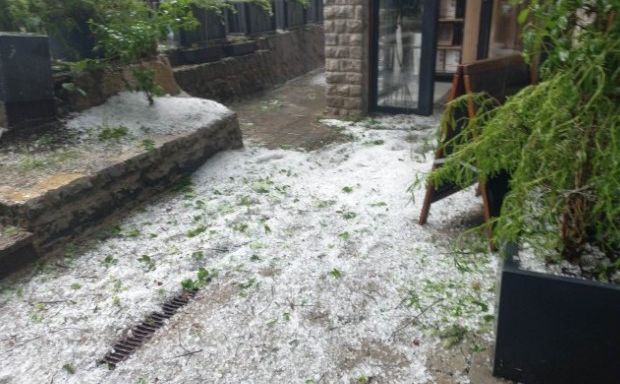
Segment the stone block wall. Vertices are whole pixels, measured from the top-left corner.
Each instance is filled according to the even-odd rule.
[[[365,114],[368,110],[368,80],[369,14],[369,0],[324,0],[325,65],[327,86],[327,113],[336,116],[348,116]]]
[[[23,261],[23,252],[13,252],[4,248],[0,237],[0,278],[32,258],[57,250],[65,242],[93,228],[111,215],[145,200],[177,182],[182,177],[194,171],[208,159],[220,151],[243,147],[242,138],[236,114],[231,111],[225,115],[199,129],[168,137],[165,142],[159,143],[151,150],[144,150],[129,156],[119,156],[118,162],[80,177],[38,196],[24,201],[0,198],[0,229],[4,226],[16,227],[33,234],[29,240],[36,250],[35,255]]]
[[[56,94],[60,96],[58,106],[61,110],[61,115],[75,111],[79,112],[105,103],[108,98],[128,89],[127,83],[132,87],[136,87],[136,81],[132,73],[134,66],[122,66],[108,67],[75,73],[62,73],[56,75],[55,82]],[[154,82],[161,87],[165,94],[175,95],[179,94],[180,89],[174,78],[171,66],[166,56],[161,56],[144,62],[141,65],[154,72]],[[75,87],[83,91],[70,93],[62,90],[63,83],[73,83]]]

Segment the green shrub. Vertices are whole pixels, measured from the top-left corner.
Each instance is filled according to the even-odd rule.
[[[176,32],[182,29],[191,30],[199,25],[192,11],[193,7],[199,7],[218,12],[232,6],[228,0],[162,0],[157,8],[151,7],[146,0],[0,0],[0,30],[29,32],[48,33],[69,47],[71,43],[62,40],[68,34],[77,34],[88,40],[92,40],[93,56],[97,60],[89,60],[72,65],[73,69],[87,69],[93,66],[117,64],[135,64],[154,57],[157,53],[157,42],[165,40],[170,32]],[[153,104],[153,97],[161,93],[154,81],[153,73],[142,65],[132,71],[138,85],[136,90],[145,91],[149,102]],[[270,10],[270,0],[248,0],[265,8]]]
[[[587,243],[597,245],[611,258],[617,258],[620,247],[620,24],[615,18],[620,9],[618,0],[531,0],[519,17],[522,22],[527,22],[523,36],[528,60],[534,60],[541,53],[547,57],[540,69],[542,82],[522,90],[498,108],[486,95],[473,96],[480,107],[476,118],[470,120],[460,134],[447,144],[454,152],[440,168],[430,174],[430,181],[436,185],[446,181],[453,181],[464,186],[473,183],[478,176],[484,180],[505,170],[511,174],[511,190],[505,200],[500,217],[495,223],[494,234],[499,242],[523,239],[538,249],[555,249],[570,261],[578,261]],[[453,101],[452,109],[467,101],[466,96]],[[444,117],[443,126],[445,130],[452,122]]]

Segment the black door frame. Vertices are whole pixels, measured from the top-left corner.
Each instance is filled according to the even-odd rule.
[[[369,98],[370,110],[374,112],[397,113],[403,113],[425,115],[431,115],[433,111],[436,51],[437,31],[437,27],[439,11],[439,1],[433,0],[423,0],[422,29],[422,42],[420,68],[420,80],[418,94],[418,104],[417,108],[388,107],[378,105],[378,62],[379,40],[379,16],[380,0],[370,0],[370,17],[369,24],[370,28],[369,67]]]
[[[482,0],[480,15],[480,22],[478,42],[477,51],[477,59],[480,60],[488,58],[490,46],[490,38],[494,4],[494,0]]]

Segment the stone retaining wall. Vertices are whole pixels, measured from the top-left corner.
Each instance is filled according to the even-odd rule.
[[[207,98],[222,102],[226,102],[243,98],[254,93],[269,89],[324,65],[324,44],[323,27],[319,25],[308,25],[301,28],[275,34],[263,36],[257,39],[258,50],[251,54],[234,57],[228,57],[215,62],[185,66],[174,68],[175,78],[182,89],[193,96]]]
[[[186,134],[177,134],[151,150],[147,150],[87,176],[80,177],[56,189],[50,190],[41,196],[22,202],[15,202],[0,200],[0,225],[9,225],[18,227],[33,234],[33,242],[39,256],[53,249],[59,244],[91,227],[121,208],[150,196],[162,189],[173,184],[183,176],[196,169],[217,152],[242,146],[242,138],[236,114],[230,113],[211,124]],[[0,265],[16,264],[7,260],[0,260]],[[0,271],[1,276],[7,271]]]
[[[106,67],[93,70],[87,70],[77,73],[67,73],[57,74],[55,80],[56,94],[62,97],[57,105],[62,109],[60,116],[68,112],[81,111],[103,104],[110,97],[128,89],[128,85],[132,87],[136,87],[136,82],[132,73],[133,66],[126,66]],[[179,86],[175,82],[171,67],[167,57],[162,55],[154,59],[142,63],[143,67],[153,71],[155,83],[160,86],[165,94],[176,95],[180,92]],[[68,92],[61,87],[66,83],[71,83],[80,91]]]

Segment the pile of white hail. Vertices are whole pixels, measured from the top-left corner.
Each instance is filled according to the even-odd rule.
[[[140,136],[145,134],[158,135],[168,135],[177,133],[181,131],[192,131],[209,125],[214,121],[232,112],[223,105],[214,101],[205,99],[181,96],[166,96],[158,97],[153,105],[149,106],[144,94],[140,92],[121,92],[120,94],[112,97],[103,104],[78,114],[66,122],[67,129],[80,134],[99,134],[102,129],[123,127],[127,129],[127,135]]]

